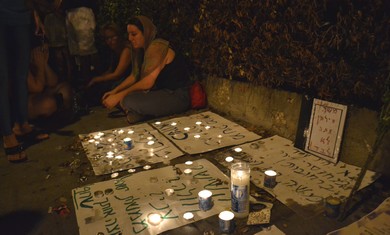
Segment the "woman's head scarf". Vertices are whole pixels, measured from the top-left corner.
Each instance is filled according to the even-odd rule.
[[[145,41],[144,48],[132,49],[132,72],[137,80],[141,79],[148,75],[158,67],[162,65],[167,54],[169,46],[169,42],[165,40],[161,39],[155,39],[156,34],[157,32],[156,27],[150,19],[144,16],[136,16],[137,19],[139,19],[143,27],[143,34]]]

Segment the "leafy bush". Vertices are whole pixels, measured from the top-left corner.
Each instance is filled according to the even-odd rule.
[[[201,77],[210,75],[230,79],[240,80],[269,87],[292,90],[324,99],[349,104],[355,104],[378,109],[381,104],[381,97],[384,92],[384,85],[389,76],[390,35],[390,22],[389,18],[390,4],[385,0],[366,1],[362,0],[342,0],[338,1],[322,0],[307,0],[295,1],[279,0],[275,1],[229,0],[164,0],[160,1],[146,0],[114,0],[100,2],[100,11],[98,22],[114,21],[125,27],[126,21],[133,15],[142,14],[151,18],[157,26],[160,36],[170,41],[188,57],[193,75]]]

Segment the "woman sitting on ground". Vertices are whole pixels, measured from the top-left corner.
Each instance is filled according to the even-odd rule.
[[[86,97],[89,105],[93,106],[101,104],[101,99],[104,93],[112,89],[130,75],[131,69],[131,47],[130,43],[126,41],[122,35],[121,31],[117,25],[113,23],[110,23],[103,26],[101,30],[101,34],[104,39],[106,44],[109,48],[111,52],[110,59],[110,64],[108,70],[104,73],[91,79],[87,86]]]
[[[106,93],[103,97],[103,104],[108,108],[112,108],[119,104],[127,112],[127,119],[129,123],[134,123],[152,117],[157,117],[170,115],[186,111],[190,108],[190,98],[189,93],[190,81],[184,61],[183,57],[176,51],[171,46],[168,41],[155,38],[156,32],[156,27],[146,16],[137,16],[129,21],[127,26],[128,38],[132,46],[132,73],[122,83],[112,90]]]
[[[31,61],[27,81],[29,94],[28,105],[28,115],[29,119],[36,119],[40,117],[48,117],[58,111],[65,111],[71,113],[72,109],[73,92],[70,85],[65,82],[60,83],[57,74],[52,70],[48,64],[49,53],[48,52],[48,47],[45,43],[45,45],[34,48],[31,53]]]

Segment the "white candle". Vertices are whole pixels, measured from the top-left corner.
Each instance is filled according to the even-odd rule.
[[[149,156],[154,156],[154,150],[155,149],[152,148],[148,149]]]
[[[230,211],[223,211],[219,214],[219,218],[226,221],[228,220],[232,220],[234,217],[234,213],[233,213]]]
[[[116,172],[111,174],[111,178],[115,178],[120,174]]]
[[[126,148],[124,149],[130,150],[133,146],[132,147],[133,144],[132,139],[128,137],[127,137],[123,140],[126,146]]]
[[[211,128],[210,126],[205,126],[206,131],[207,130]]]
[[[152,169],[151,168],[151,166],[150,165],[146,165],[142,168],[146,170]]]
[[[176,122],[172,122],[171,124],[172,126],[176,126],[178,124]]]
[[[190,169],[186,169],[183,171],[185,175],[191,175],[192,174],[192,170]]]
[[[236,151],[237,153],[242,152],[242,148],[238,147],[234,149],[235,153]]]
[[[199,136],[201,135],[198,134],[194,135],[195,140],[196,139],[199,139],[201,137]]]
[[[174,189],[169,188],[165,190],[165,194],[168,196],[170,196],[174,194]]]
[[[185,165],[189,166],[193,164],[193,162],[191,161],[187,161],[186,160]]]
[[[185,127],[184,129],[185,131],[189,131],[191,129],[189,127]]]
[[[187,212],[183,214],[183,218],[186,220],[190,220],[194,218],[194,214],[190,212]]]
[[[234,227],[234,220],[233,222],[234,217],[234,213],[233,213],[230,211],[222,211],[219,215],[219,221],[220,231],[223,233],[230,233],[233,231]]]
[[[162,123],[160,121],[156,121],[155,123],[156,125],[160,125]]]
[[[153,140],[151,140],[147,142],[147,145],[151,146],[152,145],[155,143]]]
[[[121,128],[118,132],[118,134],[123,134],[124,132],[123,128],[122,130]]]
[[[107,140],[108,142],[112,142],[113,140],[113,138],[108,138]]]
[[[221,144],[222,138],[223,136],[222,135],[218,135],[218,142],[217,140],[218,144]]]
[[[195,122],[196,125],[199,125],[203,123],[200,121]]]
[[[201,210],[206,211],[212,208],[212,192],[208,190],[203,190],[198,193],[199,207]]]
[[[135,132],[133,130],[129,130],[128,133],[129,134],[133,134]]]
[[[248,163],[243,162],[239,162],[232,165],[231,170],[231,196],[232,210],[238,218],[246,217],[249,213],[249,196],[250,188],[249,190],[250,184],[250,167]]]
[[[119,156],[115,156],[115,159],[123,159],[123,156],[121,155],[117,155]]]
[[[233,161],[235,159],[233,157],[229,156],[225,158],[225,161],[229,163]]]
[[[264,180],[264,186],[266,187],[273,188],[276,184],[276,177],[277,173],[275,171],[271,170],[267,170],[263,173],[265,173]]]
[[[94,139],[91,139],[87,142],[92,143],[96,142],[95,141]]]
[[[99,132],[97,135],[101,137],[105,135],[104,134],[103,132]]]
[[[162,219],[161,215],[157,213],[150,213],[152,214],[148,214],[148,223],[152,225],[159,225],[161,223]]]

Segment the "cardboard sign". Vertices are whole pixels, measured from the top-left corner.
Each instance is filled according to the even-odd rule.
[[[330,102],[317,99],[313,99],[313,103],[311,117],[306,140],[305,150],[315,155],[335,163],[338,161],[338,157],[343,133],[344,126],[347,110],[347,106],[342,105]]]
[[[275,195],[278,200],[289,207],[297,213],[305,217],[313,216],[323,211],[323,202],[326,197],[331,196],[339,197],[341,199],[348,197],[351,190],[355,183],[360,172],[361,168],[341,162],[334,164],[316,156],[312,155],[294,147],[292,141],[278,136],[272,137],[248,143],[238,146],[242,151],[236,152],[233,147],[230,151],[218,155],[217,160],[226,167],[229,167],[231,163],[225,161],[226,156],[232,156],[235,161],[242,161],[249,162],[251,166],[251,182]],[[271,169],[277,172],[275,188],[264,187],[265,171]],[[360,188],[365,187],[374,181],[376,174],[371,171],[367,171],[363,180]]]
[[[262,138],[260,136],[247,130],[241,126],[222,117],[214,113],[209,111],[189,116],[175,118],[161,122],[151,123],[157,129],[183,151],[190,154],[202,153],[228,146],[236,145]]]
[[[137,125],[91,133],[84,135],[79,135],[81,142],[89,161],[91,162],[95,175],[101,175],[156,163],[170,160],[183,155],[183,153],[168,140],[156,130],[149,125],[145,123]],[[129,148],[124,142],[124,138],[130,138],[132,142],[132,146]]]
[[[225,175],[214,165],[208,161],[202,159],[195,161],[190,165],[182,164],[131,174],[118,179],[106,181],[80,187],[72,190],[73,199],[80,235],[101,234],[120,234],[124,235],[135,234],[146,235],[157,234],[212,216],[230,208],[230,179]],[[213,205],[209,211],[200,211],[198,203],[198,192],[205,189],[211,190]],[[152,213],[160,215],[162,220],[158,225],[151,223],[148,219]],[[183,215],[188,212],[193,213],[194,217],[186,220]],[[189,175],[186,169],[193,171]]]

